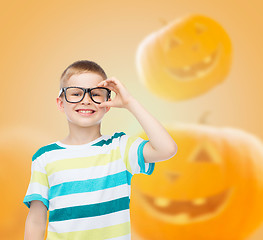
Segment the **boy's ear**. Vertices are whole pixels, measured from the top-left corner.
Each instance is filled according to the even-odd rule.
[[[108,112],[109,111],[111,107],[106,107],[106,112]],[[109,101],[111,101],[110,97],[108,100]]]
[[[57,107],[59,111],[64,112],[64,109],[63,102],[61,98],[62,97],[57,97],[56,99]]]

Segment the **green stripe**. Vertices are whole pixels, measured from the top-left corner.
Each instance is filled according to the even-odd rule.
[[[113,139],[115,139],[121,137],[122,135],[126,135],[125,134],[124,132],[118,132],[120,133],[115,133],[110,139],[106,140],[102,140],[97,143],[96,143],[90,146],[98,146],[102,147],[104,144],[108,145],[112,143]]]
[[[32,194],[30,195],[26,195],[23,201],[24,204],[29,208],[30,208],[31,201],[36,200],[42,201],[43,203],[47,208],[48,210],[49,208],[49,200],[45,198],[44,198],[39,194]]]
[[[33,171],[33,175],[32,173],[30,183],[32,183],[36,182],[47,187],[49,187],[48,178],[47,180],[47,175],[44,173],[37,171]]]
[[[120,237],[125,235],[130,234],[130,222],[126,222],[124,223],[115,225],[102,228],[80,231],[71,232],[61,233],[52,232],[48,231],[47,240],[51,240],[49,239],[55,240],[68,239],[87,240],[87,239],[94,240],[99,240],[113,238]]]
[[[59,146],[55,143],[51,144],[50,144],[46,146],[42,147],[33,155],[32,160],[33,161],[40,156],[46,152],[48,152],[53,150],[62,149],[66,149],[63,147]]]
[[[140,173],[145,173],[143,174],[151,175],[154,169],[155,165],[155,163],[149,163],[149,167],[147,172],[146,173],[145,168],[146,164],[144,159],[143,152],[144,145],[148,142],[149,142],[149,140],[146,140],[142,141],[138,148],[137,152],[138,156],[138,163],[140,167]]]
[[[49,216],[49,222],[60,221],[83,218],[99,216],[128,209],[129,209],[130,200],[128,196],[127,196],[125,197],[124,197],[109,201],[100,203],[85,205],[56,209],[52,211],[50,211]]]
[[[87,157],[71,158],[58,160],[47,164],[45,168],[48,176],[56,172],[71,169],[87,168],[90,167],[106,165],[111,162],[115,161],[121,158],[119,147],[115,149],[111,150],[111,152],[107,154],[99,154],[92,156]]]
[[[126,170],[121,172],[110,175],[107,175],[103,177],[92,179],[83,180],[77,181],[63,182],[63,183],[52,186],[49,190],[49,200],[50,200],[56,197],[61,196],[73,194],[77,193],[92,192],[105,189],[117,187],[117,186],[125,184],[131,184],[131,174]]]

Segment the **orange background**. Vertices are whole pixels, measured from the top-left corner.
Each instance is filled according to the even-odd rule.
[[[0,98],[1,102],[1,152],[5,144],[14,145],[13,150],[20,144],[26,148],[28,158],[24,162],[21,170],[26,179],[16,204],[23,209],[22,219],[20,224],[24,224],[28,210],[22,202],[30,177],[29,172],[32,154],[41,146],[61,139],[66,136],[68,129],[66,118],[56,108],[56,99],[59,89],[59,78],[63,70],[74,61],[84,59],[95,61],[103,67],[109,77],[114,76],[121,80],[135,98],[162,123],[177,121],[197,123],[205,112],[210,112],[207,118],[207,123],[216,126],[229,126],[242,129],[263,139],[262,83],[263,75],[261,59],[263,55],[262,43],[263,39],[263,3],[259,0],[244,1],[240,0],[201,0],[197,1],[191,0],[180,1],[176,0],[139,1],[107,0],[87,1],[82,0],[68,1],[25,1],[0,2],[1,12],[0,16],[1,42],[0,46],[1,58],[0,68],[1,78]],[[233,60],[231,70],[224,82],[201,96],[181,102],[169,102],[161,99],[149,92],[139,81],[135,65],[135,55],[138,45],[148,34],[161,28],[168,22],[176,18],[179,18],[189,13],[198,13],[212,18],[222,25],[230,36],[233,46]],[[111,109],[102,122],[102,134],[110,134],[117,130],[124,131],[128,134],[135,134],[141,130],[139,123],[128,111],[120,109]],[[1,158],[1,186],[8,184],[2,170],[6,167],[9,171],[12,165],[6,165],[7,159]],[[263,226],[247,240],[259,240],[263,238]],[[7,198],[12,196],[12,191],[16,191],[15,187],[1,205],[11,202]],[[15,159],[21,161],[20,154]],[[4,219],[8,213],[4,212]]]

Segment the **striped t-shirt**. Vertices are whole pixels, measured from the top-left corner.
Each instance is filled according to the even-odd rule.
[[[30,202],[33,200],[39,200],[43,202],[49,211],[49,218],[47,240],[76,240],[102,240],[106,239],[123,240],[131,240],[130,221],[130,209],[131,179],[133,175],[141,173],[149,175],[153,173],[155,163],[145,163],[143,156],[143,148],[147,141],[137,136],[129,136],[122,132],[116,132],[112,136],[104,135],[89,143],[80,145],[67,145],[57,141],[38,149],[32,158],[31,177],[27,192],[23,202],[30,208]]]

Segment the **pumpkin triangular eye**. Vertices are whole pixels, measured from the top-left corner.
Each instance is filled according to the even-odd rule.
[[[167,171],[166,170],[165,175],[169,182],[170,181],[172,184],[179,176],[180,175],[176,173],[171,171]]]
[[[170,48],[172,48],[177,47],[180,43],[181,45],[181,41],[177,38],[171,38],[170,43]]]
[[[204,25],[199,23],[195,23],[195,30],[197,34],[200,34],[204,32],[205,30],[206,32],[207,27]]]
[[[182,43],[182,42],[178,37],[174,36],[173,37],[166,39],[161,40],[161,42],[160,43],[165,53],[166,52],[170,52],[171,50],[172,49],[176,47]]]
[[[201,149],[197,154],[194,160],[197,162],[208,162],[212,161],[211,157],[205,149]]]
[[[217,148],[210,143],[208,142],[203,142],[202,144],[198,145],[198,146],[193,152],[190,156],[189,160],[192,162],[200,162],[217,163],[221,163],[221,157],[219,152]]]

